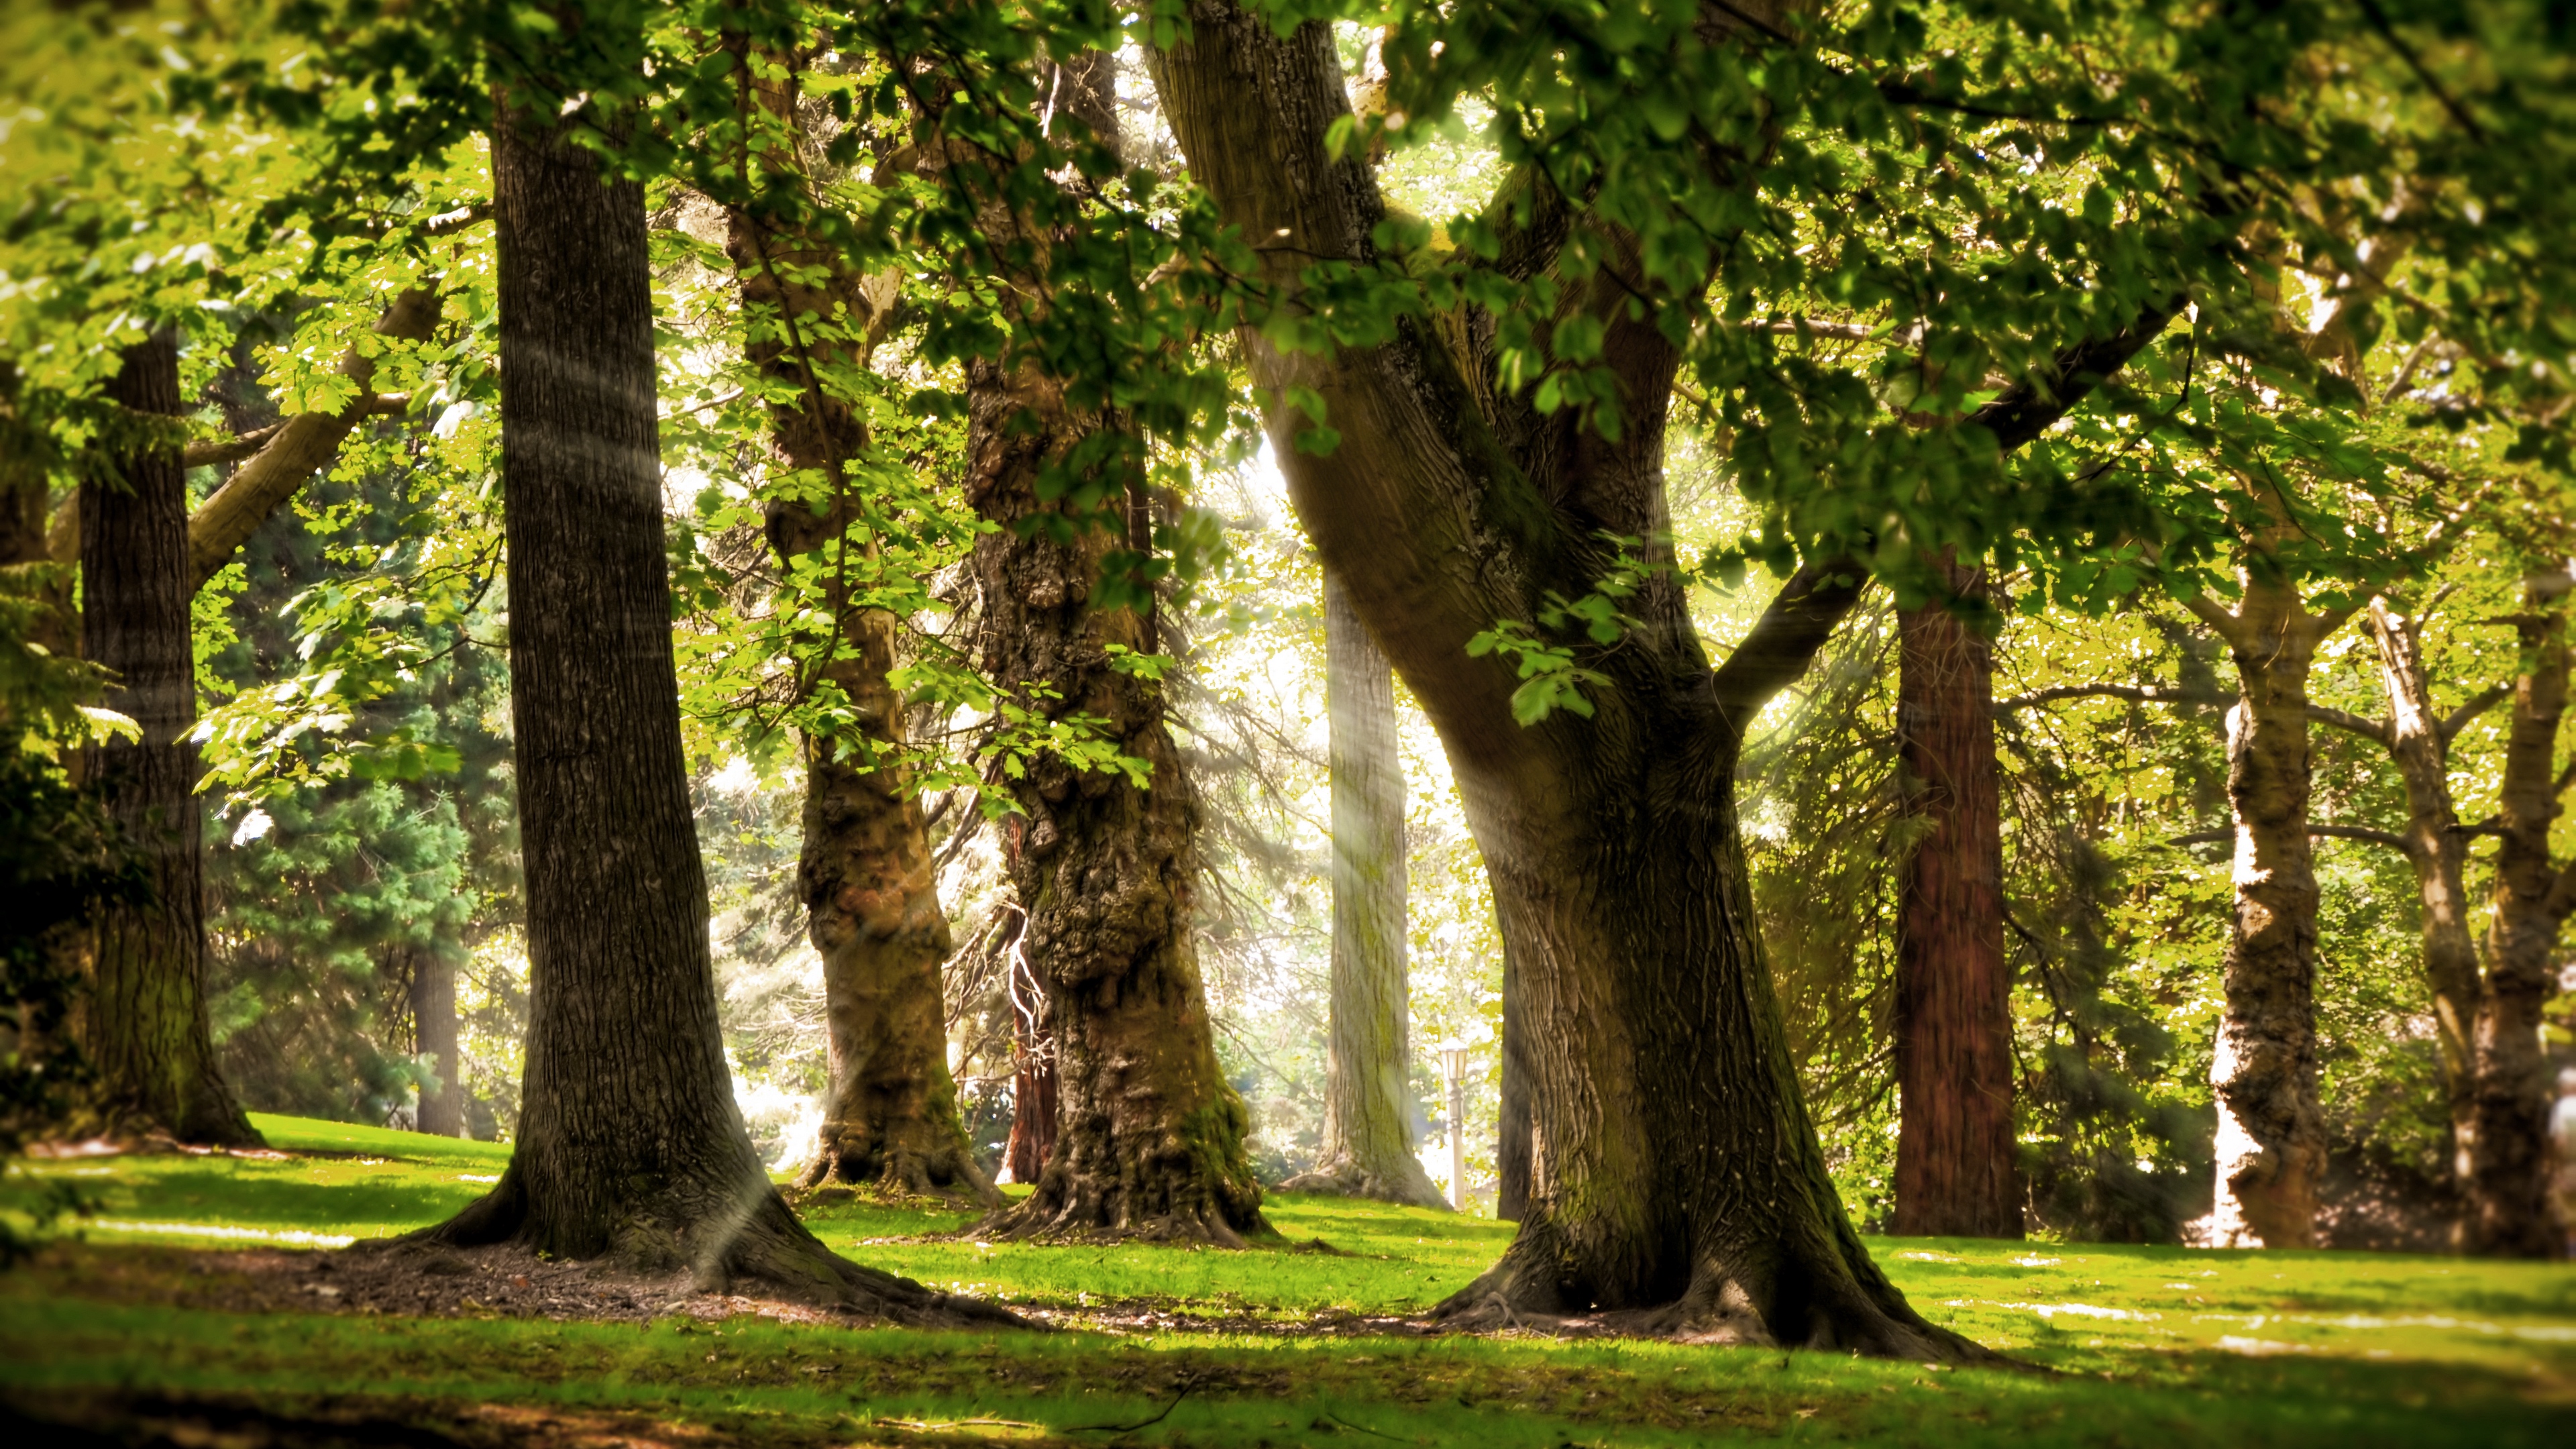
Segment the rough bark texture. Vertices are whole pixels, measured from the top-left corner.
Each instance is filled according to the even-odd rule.
[[[1052,753],[1035,759],[1015,793],[1028,814],[1007,825],[1006,866],[1028,920],[1019,944],[1043,990],[1059,1102],[1056,1139],[1030,1199],[985,1225],[994,1236],[1133,1236],[1239,1245],[1242,1233],[1264,1231],[1259,1186],[1243,1153],[1247,1112],[1219,1069],[1189,922],[1195,802],[1166,725],[1160,686],[1112,667],[1108,644],[1153,653],[1150,615],[1088,607],[1109,533],[1080,528],[1071,543],[1014,526],[1048,508],[1034,491],[1041,468],[1084,430],[1047,380],[978,363],[970,367],[970,503],[1002,528],[978,541],[974,563],[984,602],[983,668],[996,685],[1043,716],[1089,715],[1124,754],[1148,763],[1151,787],[1140,789],[1119,774],[1076,771]]]
[[[2295,587],[2262,567],[2247,569],[2241,602],[2231,614],[2203,601],[2196,606],[2228,642],[2238,670],[2240,697],[2229,713],[2229,793],[2235,821],[2233,933],[2223,963],[2224,1008],[2213,1053],[2212,1080],[2218,1105],[2214,1212],[2198,1230],[2201,1241],[2218,1246],[2308,1247],[2313,1243],[2319,1184],[2326,1160],[2325,1121],[2318,1101],[2314,1003],[2318,890],[2313,870],[2308,819],[2310,769],[2308,684],[2316,646],[2346,615],[2309,613]]]
[[[1325,573],[1333,921],[1325,1116],[1317,1167],[1281,1185],[1287,1190],[1335,1193],[1424,1206],[1448,1205],[1417,1158],[1407,1070],[1410,1062],[1406,903],[1405,782],[1399,753],[1391,670],[1335,575]]]
[[[152,901],[103,910],[90,937],[91,988],[80,1038],[96,1071],[99,1125],[114,1135],[166,1135],[188,1144],[247,1145],[260,1142],[217,1069],[206,1010],[201,808],[197,797],[198,751],[186,738],[196,720],[186,502],[176,423],[182,411],[175,336],[164,334],[127,350],[107,395],[141,418],[170,424],[164,441],[139,445],[117,458],[121,483],[84,483],[79,507],[85,655],[115,675],[102,703],[141,726],[140,742],[116,741],[87,751],[85,775],[130,842],[151,863]]]
[[[1503,1014],[1498,1092],[1497,1185],[1496,1219],[1518,1223],[1525,1216],[1529,1201],[1532,1146],[1528,1091],[1529,1067],[1526,1058],[1526,1035],[1511,942],[1505,939],[1502,976]]]
[[[1901,1101],[1894,1230],[1901,1235],[2021,1238],[2024,1229],[2016,1160],[2010,970],[2004,947],[1999,791],[1994,741],[1991,644],[1979,630],[1939,600],[1900,615],[1899,736],[1908,810],[1927,830],[1904,862],[1898,933],[1896,1069]],[[1983,572],[1948,565],[1944,585],[1962,599],[1984,595]]]
[[[461,1088],[455,962],[433,948],[415,953],[409,987],[409,1005],[415,1025],[415,1051],[427,1058],[436,1081],[421,1088],[415,1114],[415,1129],[423,1133],[449,1137],[464,1136],[463,1092]]]
[[[2478,949],[2470,921],[2465,875],[2469,837],[2460,826],[2449,784],[2448,750],[2459,729],[2484,705],[2476,705],[2447,720],[2434,708],[2421,650],[2420,619],[2399,615],[2385,599],[2373,599],[2366,616],[2391,713],[2386,720],[2367,721],[2365,733],[2389,750],[2405,787],[2409,815],[2402,839],[2418,880],[2422,962],[2433,1003],[2435,1032],[2453,1136],[2453,1176],[2464,1188],[2473,1177],[2472,1148],[2476,1134],[2473,1036],[2482,982]]]
[[[941,970],[952,949],[923,811],[900,755],[906,746],[904,700],[890,682],[901,621],[854,596],[873,563],[849,533],[862,514],[846,470],[868,447],[866,427],[845,378],[867,365],[870,340],[885,324],[892,287],[855,272],[843,253],[787,223],[738,206],[730,210],[728,243],[746,310],[767,318],[749,349],[752,364],[794,392],[771,406],[771,444],[783,494],[767,506],[767,537],[785,568],[805,560],[826,570],[825,603],[837,632],[812,644],[830,653],[805,688],[838,695],[850,712],[844,733],[802,742],[806,778],[798,882],[824,975],[831,1084],[820,1136],[797,1182],[869,1184],[898,1193],[963,1192],[983,1202],[999,1201],[971,1154],[947,1060]],[[755,81],[757,101],[795,135],[796,95],[787,79]],[[802,157],[781,153],[762,160],[801,190]]]
[[[1666,537],[1661,453],[1676,351],[1652,325],[1629,315],[1636,260],[1612,249],[1568,297],[1604,324],[1604,357],[1625,403],[1617,442],[1496,385],[1487,320],[1475,315],[1403,324],[1394,342],[1326,357],[1280,355],[1250,335],[1245,346],[1294,503],[1322,556],[1440,734],[1489,873],[1513,976],[1510,1057],[1526,1069],[1530,1182],[1519,1234],[1500,1262],[1440,1310],[1463,1325],[1586,1313],[1604,1327],[1712,1340],[1799,1343],[1921,1358],[1971,1358],[1981,1351],[1919,1317],[1878,1271],[1840,1208],[1798,1085],[1751,912],[1732,783],[1743,732],[1766,699],[1802,673],[1864,582],[1848,560],[1802,570],[1720,671],[1710,669],[1678,586],[1661,573],[1623,604],[1635,621],[1616,648],[1586,659],[1614,681],[1593,693],[1594,719],[1557,715],[1527,730],[1513,722],[1514,669],[1465,645],[1499,619],[1533,619],[1547,590],[1577,596],[1612,565],[1600,536]],[[1313,23],[1282,40],[1264,19],[1200,0],[1189,43],[1155,56],[1164,109],[1197,177],[1244,236],[1271,239],[1269,281],[1290,287],[1311,257],[1366,257],[1383,206],[1361,156],[1327,159],[1326,130],[1348,110],[1329,31]],[[2015,389],[1975,419],[2016,448],[2165,324],[2159,313],[2134,332],[2069,351],[2046,391]],[[1505,239],[1504,266],[1534,273],[1555,266],[1564,214],[1538,186],[1528,226]],[[1284,400],[1291,385],[1316,391],[1341,442],[1324,457],[1294,447],[1304,417]]]
[[[2525,672],[2516,681],[2500,800],[2496,890],[2487,946],[2487,971],[2473,1031],[2474,1093],[2466,1245],[2474,1253],[2539,1258],[2559,1257],[2564,1241],[2552,1230],[2547,1163],[2551,1085],[2540,1029],[2563,924],[2576,900],[2576,864],[2562,871],[2551,861],[2550,830],[2561,809],[2555,749],[2567,701],[2569,665],[2564,613],[2571,578],[2555,572],[2534,576],[2526,585],[2525,612],[2516,620]]]
[[[970,1312],[961,1302],[835,1257],[805,1230],[770,1183],[736,1109],[717,1019],[704,882],[688,796],[676,698],[657,448],[650,278],[642,188],[632,182],[603,183],[598,166],[551,122],[504,108],[492,144],[499,237],[499,332],[512,695],[532,979],[519,1140],[509,1167],[492,1193],[424,1236],[459,1245],[507,1241],[560,1258],[607,1258],[640,1272],[685,1272],[702,1287],[746,1279],[791,1297],[931,1322]]]

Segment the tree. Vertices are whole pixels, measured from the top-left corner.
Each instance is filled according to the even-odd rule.
[[[256,1145],[262,1140],[234,1100],[216,1065],[206,1009],[201,807],[196,792],[198,751],[188,738],[196,717],[186,498],[176,419],[183,414],[177,334],[165,331],[126,348],[106,396],[131,414],[109,478],[83,484],[80,502],[84,656],[113,674],[106,704],[140,725],[140,738],[94,745],[85,774],[126,839],[151,862],[152,900],[107,906],[98,913],[89,941],[90,989],[80,1036],[98,1075],[98,1113],[106,1130],[120,1134],[163,1133],[189,1144]]]
[[[899,1192],[959,1191],[991,1204],[999,1201],[970,1153],[947,1061],[940,971],[952,944],[915,779],[906,762],[905,698],[891,682],[902,621],[865,595],[866,576],[877,567],[876,520],[860,498],[870,443],[856,383],[891,319],[899,273],[867,278],[840,248],[813,230],[805,151],[815,149],[798,114],[800,58],[744,48],[736,73],[755,132],[747,141],[760,166],[760,189],[728,207],[728,243],[750,324],[749,361],[771,385],[771,451],[785,483],[766,505],[767,536],[794,593],[800,569],[813,580],[828,636],[808,643],[823,659],[799,678],[808,696],[833,695],[845,724],[833,734],[806,733],[801,746],[806,774],[798,884],[824,974],[830,1080],[821,1137],[798,1182],[872,1183]]]
[[[2024,1227],[2017,1169],[2010,966],[2005,953],[1999,786],[1995,750],[1991,644],[1978,617],[1961,618],[1960,605],[1983,602],[1987,592],[1981,573],[1947,565],[1936,580],[1952,596],[1900,614],[1899,738],[1909,812],[1926,830],[1904,859],[1898,927],[1896,1074],[1901,1097],[1894,1230],[1900,1234],[2019,1238]]]
[[[1416,1156],[1409,1087],[1404,777],[1398,753],[1391,670],[1334,576],[1325,576],[1328,705],[1330,733],[1332,932],[1329,1039],[1323,1140],[1315,1169],[1281,1185],[1288,1190],[1329,1192],[1427,1206],[1446,1205]]]
[[[630,124],[616,82],[640,71],[638,18],[604,5],[554,16],[517,34],[515,53],[565,68],[506,75],[491,127],[499,256],[502,459],[512,625],[510,664],[532,985],[518,1150],[493,1191],[423,1237],[457,1246],[504,1242],[574,1260],[609,1256],[633,1271],[685,1271],[702,1287],[749,1279],[801,1299],[932,1321],[966,1317],[972,1306],[835,1257],[806,1231],[768,1181],[735,1106],[716,1016],[705,897],[681,745],[660,503],[651,286],[643,185],[580,140],[612,149]],[[579,73],[596,84],[570,102],[554,90]]]
[[[1597,220],[1526,157],[1488,221],[1497,313],[1510,284],[1549,298],[1557,339],[1591,363],[1578,384],[1599,409],[1561,405],[1568,382],[1523,394],[1499,373],[1507,333],[1497,317],[1350,313],[1301,331],[1298,318],[1351,300],[1395,238],[1363,160],[1336,140],[1351,129],[1329,33],[1310,23],[1283,39],[1265,18],[1203,2],[1155,59],[1162,103],[1194,173],[1296,311],[1278,310],[1246,346],[1293,499],[1321,554],[1441,734],[1492,878],[1521,1009],[1534,1158],[1527,1217],[1501,1263],[1441,1308],[1456,1322],[1582,1312],[1636,1330],[1958,1359],[1974,1348],[1917,1316],[1874,1268],[1833,1197],[1749,920],[1730,778],[1750,720],[1809,660],[1865,584],[1865,565],[1829,547],[1798,570],[1722,668],[1712,670],[1654,541],[1663,530],[1660,455],[1681,336],[1629,301],[1667,283],[1632,230]],[[1955,431],[2012,449],[2035,437],[2162,329],[2175,307],[2159,298],[2057,354]],[[1618,648],[1591,653],[1575,677],[1498,625],[1549,610],[1601,623]],[[1661,42],[1696,60],[1728,54],[1737,22],[1712,18],[1713,44],[1667,34]],[[1416,65],[1447,64],[1469,31],[1408,36]],[[1535,59],[1505,44],[1465,62],[1504,74]],[[1584,718],[1535,708],[1590,680]],[[1512,27],[1500,14],[1475,19],[1479,42]]]

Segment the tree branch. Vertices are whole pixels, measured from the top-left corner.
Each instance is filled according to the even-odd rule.
[[[354,347],[340,360],[338,372],[358,385],[360,395],[337,413],[304,413],[283,421],[259,450],[244,463],[191,515],[188,524],[192,592],[221,570],[262,523],[332,457],[357,423],[394,401],[370,391],[377,360]],[[440,311],[436,291],[421,286],[401,293],[373,329],[378,335],[412,341],[426,340],[435,328]]]
[[[2181,309],[2183,298],[2149,305],[2131,325],[2106,338],[2079,343],[2058,351],[2048,369],[2018,382],[1966,419],[1967,423],[1988,429],[2006,454],[2041,435],[2165,329]]]
[[[2512,692],[2511,686],[2493,686],[2475,696],[2440,721],[2437,727],[2441,740],[2447,745],[2474,719],[2496,704],[2510,697]]]
[[[1720,719],[1732,739],[1740,743],[1753,718],[1772,697],[1804,673],[1833,630],[1857,602],[1869,584],[1869,572],[1855,559],[1843,557],[1803,565],[1779,592],[1753,628],[1712,677]]]
[[[2308,718],[2313,722],[2327,724],[2371,740],[2385,747],[2393,747],[2393,725],[2388,721],[2368,718],[2330,707],[2312,704],[2308,708]]]
[[[2055,701],[2094,697],[2124,699],[2132,702],[2183,705],[2220,705],[2230,702],[2227,697],[2216,692],[2169,685],[2080,684],[2049,687],[1996,700],[1992,708],[1999,717],[2007,713]]]
[[[2345,839],[2382,845],[2412,856],[2414,850],[2403,837],[2388,831],[2368,827],[2312,823],[2305,828],[2309,836]],[[2185,845],[2232,842],[2237,834],[2233,827],[2199,832],[2168,838],[2167,845]]]

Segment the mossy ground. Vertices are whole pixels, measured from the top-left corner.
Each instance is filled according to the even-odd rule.
[[[259,1118],[282,1156],[73,1159],[25,1164],[0,1201],[25,1203],[46,1180],[71,1181],[100,1203],[84,1243],[0,1279],[0,1388],[24,1398],[149,1390],[164,1396],[402,1417],[548,1415],[641,1442],[887,1443],[991,1436],[1037,1443],[1647,1445],[1761,1440],[1874,1443],[2562,1445],[2576,1441],[2576,1269],[2412,1257],[1873,1239],[1885,1267],[1926,1315],[2053,1372],[1945,1371],[1812,1354],[1594,1341],[1353,1334],[1350,1317],[1416,1313],[1473,1277],[1508,1241],[1509,1225],[1321,1198],[1274,1197],[1265,1209],[1283,1237],[1247,1251],[999,1245],[927,1240],[971,1215],[860,1202],[818,1207],[808,1217],[823,1239],[864,1262],[1081,1322],[1153,1322],[1152,1331],[948,1334],[739,1318],[626,1324],[229,1311],[173,1305],[188,1260],[119,1246],[295,1247],[398,1232],[453,1212],[502,1169],[507,1149],[331,1124]]]

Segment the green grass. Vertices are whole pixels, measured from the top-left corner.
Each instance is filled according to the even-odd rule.
[[[1033,1442],[1282,1445],[1370,1440],[1499,1446],[1760,1441],[2174,1446],[2208,1443],[2560,1445],[2576,1441],[2576,1269],[2417,1257],[1875,1239],[1873,1251],[1926,1315],[2053,1372],[1941,1371],[1827,1355],[1540,1339],[1365,1338],[1195,1332],[959,1335],[788,1324],[753,1318],[649,1326],[232,1313],[164,1307],[144,1288],[83,1288],[102,1276],[42,1267],[0,1279],[0,1385],[242,1394],[285,1405],[363,1393],[397,1405],[508,1405],[699,1426],[751,1441],[805,1444],[987,1434]],[[1287,1195],[1267,1206],[1282,1239],[1245,1252],[921,1242],[969,1216],[859,1203],[820,1208],[809,1219],[825,1241],[856,1258],[933,1282],[1048,1307],[1142,1300],[1170,1312],[1295,1321],[1331,1307],[1373,1313],[1417,1311],[1468,1280],[1508,1242],[1508,1224]],[[0,1190],[0,1207],[25,1204],[48,1179],[70,1179],[104,1204],[89,1253],[145,1264],[116,1245],[299,1242],[284,1235],[381,1236],[433,1221],[470,1200],[507,1160],[501,1147],[263,1117],[270,1142],[296,1156],[92,1158],[24,1164]],[[1167,1418],[1124,1438],[1086,1427],[1137,1423],[1181,1399]],[[1015,1420],[926,1432],[900,1425]],[[1338,1253],[1297,1249],[1319,1237]]]

